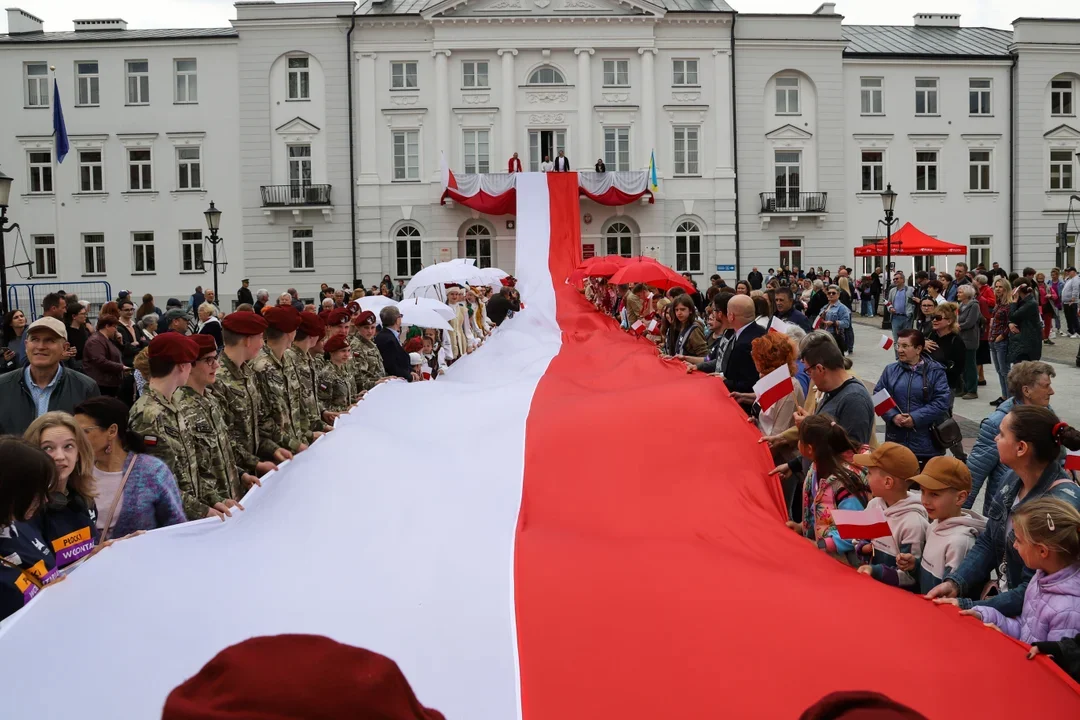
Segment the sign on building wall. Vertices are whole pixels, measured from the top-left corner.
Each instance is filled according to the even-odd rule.
[[[582,244],[582,253],[583,259],[587,259],[591,258],[595,256],[595,244]]]
[[[452,256],[451,249],[447,247],[439,248],[439,254],[438,261],[443,262],[451,260]]]
[[[735,272],[735,264],[718,264],[716,267],[717,272]]]

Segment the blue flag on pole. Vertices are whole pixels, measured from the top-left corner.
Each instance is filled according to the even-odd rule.
[[[69,151],[70,145],[62,110],[58,86],[54,78],[53,133],[56,143],[56,148],[57,162],[61,164]]]
[[[649,182],[650,190],[654,192],[658,191],[658,182],[655,158],[655,151],[652,151],[650,158],[649,177]]]

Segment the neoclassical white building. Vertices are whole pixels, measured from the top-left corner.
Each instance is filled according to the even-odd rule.
[[[969,246],[969,261],[1046,268],[1055,262],[1056,233],[1078,188],[1080,20],[1016,20],[1013,30],[962,27],[958,15],[919,13],[909,27],[846,26],[831,2],[804,16],[739,13],[719,0],[366,0],[354,2],[238,2],[232,29],[129,31],[119,20],[79,21],[74,32],[48,33],[30,13],[9,10],[9,34],[0,36],[0,81],[8,96],[24,99],[1,110],[0,165],[20,183],[11,209],[45,274],[63,283],[100,277],[97,260],[104,251],[105,273],[114,286],[184,297],[209,274],[192,276],[202,209],[212,198],[222,210],[229,263],[222,294],[230,298],[241,276],[275,292],[294,286],[309,298],[320,284],[408,277],[422,265],[462,255],[514,271],[514,217],[486,215],[454,203],[441,204],[440,157],[457,173],[503,173],[515,151],[528,171],[562,149],[575,169],[645,170],[655,154],[659,187],[654,200],[613,208],[582,199],[582,235],[589,252],[652,255],[704,281],[717,270],[729,279],[757,267],[853,264],[854,248],[883,236],[880,193],[889,183],[898,194],[897,216],[936,237]],[[39,75],[42,64],[56,66],[73,152],[52,179],[43,154],[50,151],[49,75]],[[91,165],[89,191],[76,187],[100,146],[101,188]],[[76,97],[96,79],[100,98],[93,104]],[[197,147],[197,187],[182,173]],[[154,272],[147,276],[147,232],[153,236]],[[187,82],[197,83],[197,101],[182,97]],[[946,258],[928,258],[917,263],[944,265]]]

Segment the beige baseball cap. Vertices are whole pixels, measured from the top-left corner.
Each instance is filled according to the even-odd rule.
[[[66,340],[67,338],[67,329],[63,322],[55,318],[46,316],[34,321],[27,329],[27,335],[33,333],[36,329],[43,328],[52,332],[60,338]]]

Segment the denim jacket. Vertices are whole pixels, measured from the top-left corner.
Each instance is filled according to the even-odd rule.
[[[1021,614],[1027,585],[1035,572],[1025,566],[1018,552],[1013,548],[1014,532],[1006,527],[1013,503],[1021,487],[1021,481],[1015,472],[1010,471],[1002,486],[991,502],[985,531],[981,533],[958,569],[946,576],[945,580],[950,580],[958,585],[961,609],[969,609],[974,606],[992,607],[1008,617],[1016,617]],[[1060,465],[1051,461],[1034,487],[1019,505],[1043,495],[1063,500],[1080,510],[1080,488],[1070,481],[1051,487],[1056,481],[1068,478]],[[1004,557],[1006,568],[1005,576],[1009,590],[984,601],[972,600],[968,597],[977,594],[990,576],[991,571],[1000,565]]]

